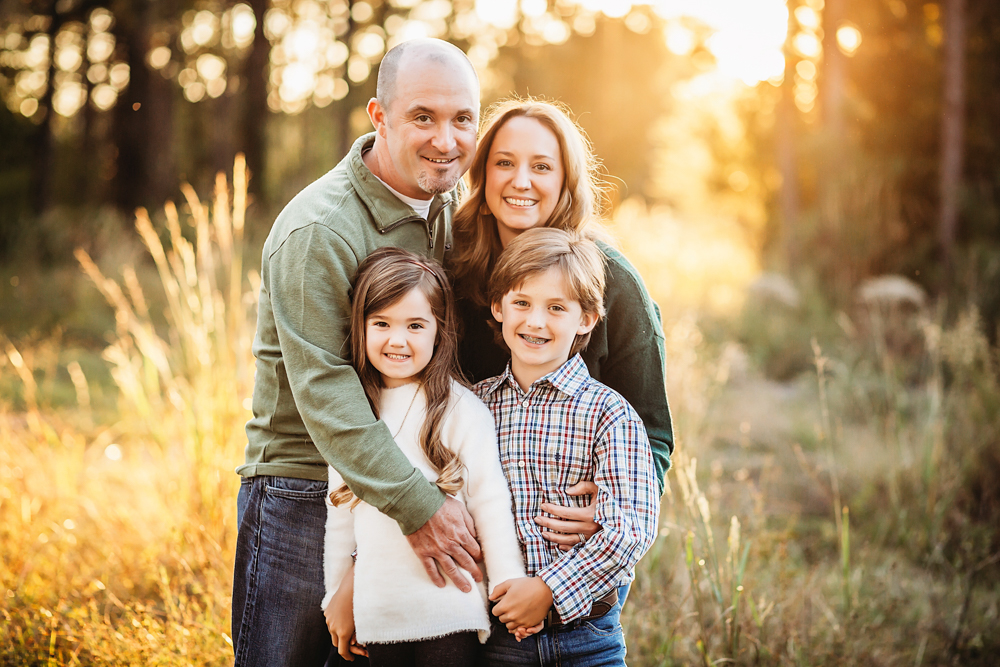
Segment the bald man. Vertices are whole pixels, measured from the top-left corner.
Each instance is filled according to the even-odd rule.
[[[358,138],[348,155],[332,170],[299,193],[278,216],[263,248],[257,331],[253,345],[256,364],[252,419],[247,423],[246,463],[236,470],[242,477],[238,500],[238,536],[234,577],[232,628],[237,665],[320,665],[337,662],[320,604],[324,593],[323,562],[328,463],[340,473],[357,496],[397,521],[437,584],[446,585],[438,567],[463,590],[471,590],[459,567],[482,578],[474,561],[481,556],[468,514],[457,500],[446,498],[398,449],[388,428],[374,416],[358,378],[346,355],[350,316],[349,286],[359,263],[378,246],[398,246],[440,261],[451,246],[451,218],[456,206],[456,186],[474,157],[479,110],[479,84],[474,68],[460,49],[443,41],[426,39],[403,43],[388,52],[380,65],[376,97],[367,104],[375,132]]]

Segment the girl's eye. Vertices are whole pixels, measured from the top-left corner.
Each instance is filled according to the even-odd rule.
[[[388,327],[388,323],[387,323],[383,321],[371,321],[368,325],[372,327],[381,328]]]
[[[411,323],[409,326],[410,329],[420,330],[425,328],[423,324],[417,323]]]

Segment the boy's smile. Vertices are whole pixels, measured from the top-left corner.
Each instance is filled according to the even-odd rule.
[[[505,294],[500,304],[492,305],[493,318],[502,323],[503,337],[512,354],[511,369],[519,385],[525,390],[536,380],[560,368],[569,358],[576,336],[588,333],[597,324],[597,315],[584,313],[579,302],[572,298],[561,271],[554,266],[543,273],[528,277],[521,286]]]

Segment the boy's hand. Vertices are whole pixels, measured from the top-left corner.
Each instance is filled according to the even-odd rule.
[[[330,632],[333,645],[337,647],[339,653],[346,661],[354,661],[354,654],[367,656],[367,650],[362,646],[357,644],[353,611],[354,568],[352,566],[345,575],[339,588],[332,598],[324,611],[327,627]]]
[[[541,510],[558,518],[539,516],[534,518],[535,523],[547,529],[541,533],[545,539],[555,543],[561,551],[567,551],[577,544],[582,543],[602,529],[594,520],[596,512],[598,486],[593,481],[582,481],[568,488],[566,492],[571,496],[591,495],[591,503],[583,508],[568,507],[547,503],[541,503]]]
[[[537,577],[525,577],[505,581],[497,585],[490,597],[493,602],[499,600],[491,612],[503,623],[511,633],[515,633],[519,628],[532,629],[542,623],[552,605],[553,600],[551,591],[542,579]]]

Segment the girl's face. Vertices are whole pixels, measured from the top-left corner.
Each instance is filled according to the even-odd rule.
[[[391,388],[419,380],[422,372],[432,358],[437,338],[437,323],[428,299],[420,289],[414,288],[396,303],[381,311],[370,315],[366,320],[365,343],[368,361],[380,372],[385,386]]]
[[[539,226],[544,226],[551,216],[559,199],[564,183],[564,172],[558,139],[554,133],[537,119],[518,115],[508,120],[496,133],[487,161],[485,184],[485,201],[496,219],[501,242],[504,247],[521,232]]]

